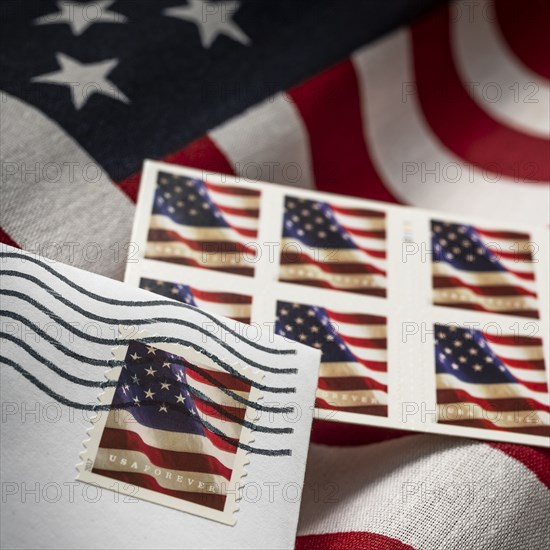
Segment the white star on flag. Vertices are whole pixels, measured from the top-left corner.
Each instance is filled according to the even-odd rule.
[[[74,36],[82,35],[93,23],[127,23],[127,17],[119,13],[108,10],[115,0],[96,0],[84,3],[64,0],[56,2],[60,12],[47,14],[37,18],[32,22],[36,25],[43,25],[63,23],[68,23]]]
[[[30,82],[44,83],[68,86],[71,92],[71,98],[76,109],[80,110],[87,102],[90,97],[97,93],[107,96],[127,104],[131,102],[129,98],[113,83],[106,76],[119,64],[117,59],[106,60],[94,63],[83,63],[62,53],[57,53],[56,57],[61,69],[57,71],[33,77]]]
[[[178,6],[167,8],[163,11],[164,15],[177,18],[194,23],[197,26],[203,47],[207,48],[211,46],[219,35],[225,35],[232,39],[245,45],[249,45],[252,41],[233,20],[233,17],[240,7],[240,2],[204,2],[200,0],[189,0],[187,5]]]

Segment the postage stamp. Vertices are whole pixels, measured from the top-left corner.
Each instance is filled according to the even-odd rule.
[[[143,499],[234,526],[242,478],[248,461],[247,450],[253,439],[252,432],[254,415],[249,406],[260,398],[258,389],[252,385],[261,378],[256,370],[233,364],[230,372],[223,370],[209,358],[191,348],[173,344],[149,344],[140,340],[140,334],[136,339],[112,351],[118,366],[108,372],[105,391],[100,398],[100,411],[93,421],[78,470],[78,480],[116,491],[130,497]]]

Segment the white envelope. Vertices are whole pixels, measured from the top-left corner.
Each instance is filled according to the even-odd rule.
[[[2,546],[13,548],[152,548],[293,548],[297,524],[319,366],[319,352],[274,335],[268,328],[249,337],[239,335],[245,326],[154,295],[112,280],[2,246],[0,260],[2,271],[2,359],[1,382],[2,408]],[[269,433],[256,431],[249,446],[265,453],[248,452],[233,526],[133,497],[122,486],[118,492],[76,481],[76,466],[102,389],[121,326],[142,328],[151,340],[184,341],[243,372],[260,376],[262,388],[258,402],[264,407],[255,422],[268,428]],[[293,388],[293,393],[273,393],[273,388]],[[265,412],[286,407],[293,412]]]

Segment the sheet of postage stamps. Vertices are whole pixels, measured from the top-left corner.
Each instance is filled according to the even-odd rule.
[[[273,326],[278,335],[320,349],[322,355],[316,400],[316,415],[329,420],[548,446],[550,431],[548,382],[549,344],[549,249],[547,228],[518,227],[490,221],[263,183],[154,162],[145,163],[133,235],[135,249],[127,264],[126,281],[141,288],[249,323],[251,327]]]

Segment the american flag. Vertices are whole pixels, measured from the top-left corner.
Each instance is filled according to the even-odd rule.
[[[488,230],[478,227],[444,222],[436,220],[432,222],[433,272],[433,302],[438,305],[535,318],[539,318],[532,250],[533,245],[528,234],[508,231]]]
[[[287,196],[285,202],[280,274],[278,279],[288,282],[377,296],[386,296],[386,270],[385,213],[368,209],[342,207],[337,204]]]
[[[164,281],[142,278],[140,281],[140,287],[146,290],[211,312],[243,323],[250,323],[251,318],[252,296],[242,294],[238,293],[199,289],[195,286],[191,286],[179,283],[173,283]]]
[[[276,333],[307,345],[312,346],[322,351],[320,374],[316,400],[318,408],[381,416],[387,416],[387,356],[386,317],[356,313],[344,313],[317,306],[278,301],[277,308]]]
[[[246,399],[250,391],[250,386],[232,375],[189,363],[184,359],[134,340],[129,346],[117,385],[93,469],[98,474],[140,487],[219,510],[224,510],[228,490],[235,490],[230,485],[233,466],[242,425],[226,415],[244,419],[245,408],[230,396],[218,389],[213,380]],[[222,438],[215,430],[224,433]]]
[[[197,5],[190,0],[121,0],[89,4],[2,0],[1,126],[2,188],[0,239],[7,244],[41,252],[71,264],[121,280],[124,273],[124,244],[129,242],[143,159],[150,158],[246,178],[412,205],[462,215],[548,225],[550,116],[548,1],[534,0],[527,4],[506,0],[445,1],[287,0],[234,3],[225,20],[217,20],[206,35],[207,19],[185,9]],[[307,475],[312,487],[323,487],[329,479],[340,485],[337,503],[305,490],[296,548],[361,547],[411,548],[548,547],[550,459],[543,449],[422,436],[350,425],[315,421]],[[476,480],[499,488],[494,497],[473,503],[468,494],[432,503],[426,499],[407,502],[398,497],[405,482],[459,484],[466,473]],[[17,538],[30,547],[35,546],[31,529],[18,531]],[[69,537],[68,530],[51,529],[56,537]],[[3,505],[11,520],[18,511]],[[104,254],[95,256],[93,242],[100,246]]]
[[[464,426],[511,431],[541,435],[550,435],[550,413],[548,387],[544,362],[541,338],[520,336],[511,334],[496,335],[478,330],[449,325],[436,324],[434,328],[436,341],[435,349],[438,411],[438,421]]]
[[[251,189],[234,186],[216,185],[196,179],[164,173],[160,173],[151,216],[145,257],[185,265],[250,276],[254,274],[253,262],[256,258],[257,250],[249,244],[257,237],[260,193]]]

